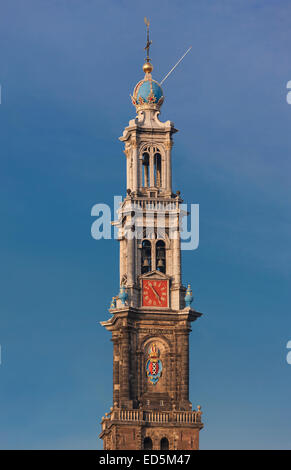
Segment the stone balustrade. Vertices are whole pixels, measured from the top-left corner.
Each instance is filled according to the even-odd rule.
[[[179,207],[179,201],[173,201],[172,199],[163,201],[154,199],[144,198],[140,198],[132,201],[125,201],[121,211],[125,212],[129,210],[142,210],[157,211],[162,210],[167,212],[170,211],[176,211]]]
[[[199,411],[147,411],[138,409],[134,410],[131,410],[115,408],[116,409],[111,409],[110,413],[106,413],[102,420],[102,429],[104,430],[108,425],[111,421],[143,422],[163,424],[164,423],[191,424],[201,423],[201,417],[202,413],[199,408]]]

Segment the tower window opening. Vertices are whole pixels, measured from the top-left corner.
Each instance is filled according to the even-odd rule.
[[[161,240],[158,240],[156,244],[156,256],[157,270],[163,273],[166,273],[166,257],[165,242]]]
[[[163,437],[160,442],[160,450],[169,450],[169,442],[167,438],[165,437]]]
[[[145,153],[143,153],[142,163],[143,173],[142,177],[143,181],[142,180],[143,187],[149,187],[149,155],[146,151]]]
[[[146,437],[145,439],[144,437],[144,450],[152,450],[152,441],[150,437]]]
[[[160,153],[155,153],[154,158],[154,177],[155,187],[161,187],[161,157]]]
[[[142,247],[141,266],[141,270],[142,274],[146,273],[151,271],[152,267],[151,247],[151,242],[148,240],[144,240],[142,243]]]

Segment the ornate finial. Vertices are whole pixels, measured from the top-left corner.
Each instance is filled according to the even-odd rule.
[[[149,51],[150,47],[153,41],[149,40],[149,27],[150,23],[148,19],[145,16],[144,21],[146,25],[147,33],[147,42],[145,48],[144,48],[147,52],[147,56],[145,60],[146,61],[144,65],[143,64],[143,69],[145,73],[151,73],[153,69],[153,67],[151,63],[150,64]]]
[[[128,298],[128,294],[125,289],[125,286],[123,285],[121,285],[120,288],[119,298],[124,306]]]
[[[119,296],[116,296],[112,297],[112,300],[110,305],[110,309],[115,309],[116,307],[116,300],[118,297]]]
[[[186,294],[184,299],[185,299],[186,306],[188,309],[193,301],[193,299],[192,290],[190,284],[189,283],[186,291]]]

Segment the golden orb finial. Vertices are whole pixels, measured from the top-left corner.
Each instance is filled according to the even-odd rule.
[[[143,71],[146,73],[151,73],[153,69],[153,65],[149,62],[145,62],[143,66]]]

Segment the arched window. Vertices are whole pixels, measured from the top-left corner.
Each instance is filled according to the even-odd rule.
[[[140,185],[141,187],[146,188],[154,187],[158,188],[162,187],[162,153],[159,147],[152,145],[148,145],[142,149],[139,162],[139,166],[140,178],[141,178]]]
[[[144,437],[144,442],[143,444],[144,450],[152,450],[152,441],[150,437],[146,437],[145,439]]]
[[[143,174],[142,179],[143,177],[142,185],[143,183],[143,187],[149,187],[149,155],[146,151],[143,155],[142,162]]]
[[[151,271],[152,267],[151,245],[151,242],[148,240],[144,240],[142,243],[142,247],[141,266],[141,273],[143,274]]]
[[[161,157],[160,153],[155,153],[154,156],[154,183],[155,187],[160,187],[161,185]]]
[[[156,258],[157,270],[163,273],[166,273],[166,257],[165,242],[161,240],[158,240],[156,244]]]
[[[160,442],[160,450],[169,450],[169,442],[167,438],[165,437],[163,437]]]

